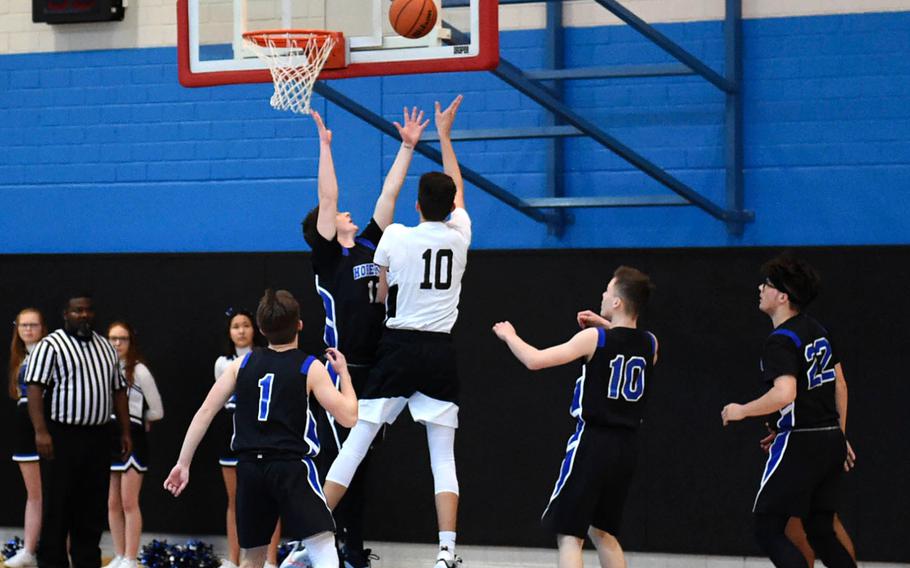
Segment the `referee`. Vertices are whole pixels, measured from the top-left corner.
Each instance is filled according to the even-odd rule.
[[[110,440],[108,425],[113,405],[121,430],[121,450],[124,457],[131,453],[131,444],[125,380],[120,371],[117,353],[107,340],[93,331],[94,310],[91,294],[82,293],[68,297],[63,313],[65,326],[45,337],[35,346],[25,380],[29,397],[28,411],[35,430],[36,445],[40,456],[43,499],[43,516],[37,558],[39,568],[67,568],[71,565],[67,555],[67,534],[70,538],[70,554],[73,568],[97,568],[101,565],[100,538],[105,526],[109,482]]]

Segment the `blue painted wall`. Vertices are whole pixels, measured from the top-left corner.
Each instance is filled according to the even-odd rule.
[[[219,251],[288,251],[305,249],[297,223],[315,203],[316,143],[311,120],[270,110],[267,84],[187,90],[177,84],[174,48],[1,56],[0,65],[0,253]],[[750,246],[757,245],[910,244],[910,68],[910,12],[744,21],[746,206],[757,214],[740,239],[728,236],[724,226],[695,208],[599,210],[575,210],[575,222],[561,238],[474,188],[468,188],[468,206],[475,219],[475,248]],[[723,195],[723,96],[701,79],[683,78],[567,82],[565,95],[573,107],[670,172],[719,202]],[[459,129],[544,125],[546,117],[539,107],[488,73],[397,77],[335,81],[332,86],[389,119],[399,118],[402,105],[418,104],[427,109],[461,91],[467,97],[458,118]],[[398,144],[319,98],[315,103],[335,133],[335,151],[344,207],[365,223]],[[521,196],[544,196],[547,144],[542,141],[458,142],[460,161]],[[667,191],[588,139],[568,139],[566,143],[566,187],[569,195],[621,195]],[[568,29],[567,66],[666,62],[667,57],[626,27]],[[724,65],[721,22],[662,25],[661,30],[718,69]],[[542,31],[502,33],[503,57],[527,69],[542,66]],[[437,166],[418,156],[399,204],[399,221],[415,222],[416,175]]]

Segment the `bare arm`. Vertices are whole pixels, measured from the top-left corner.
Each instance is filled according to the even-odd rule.
[[[414,107],[409,115],[408,109],[404,108],[404,126],[397,122],[393,123],[401,136],[402,142],[394,162],[386,176],[381,193],[375,205],[373,217],[380,229],[384,230],[393,221],[396,202],[407,175],[415,147],[419,141],[424,130],[429,123],[429,119],[424,120],[424,112]]]
[[[172,493],[175,497],[180,495],[189,482],[189,472],[191,463],[198,446],[205,434],[213,419],[234,392],[236,386],[237,372],[243,359],[238,358],[233,361],[218,379],[210,390],[205,400],[193,418],[186,434],[177,463],[164,483],[164,488]]]
[[[439,102],[435,102],[435,121],[440,141],[444,172],[452,178],[455,184],[456,192],[454,204],[455,208],[465,208],[464,191],[464,186],[458,163],[451,140],[451,131],[457,111],[463,99],[462,95],[458,95],[443,112]]]
[[[795,377],[791,375],[783,375],[776,378],[772,387],[762,396],[744,405],[732,403],[725,406],[721,413],[724,426],[731,422],[755,416],[763,416],[780,410],[795,400],[797,390]]]
[[[338,186],[334,166],[331,148],[332,132],[326,128],[318,112],[312,111],[312,115],[318,131],[320,143],[320,149],[317,184],[319,209],[317,220],[317,231],[325,239],[330,241],[336,236],[336,224],[338,197]]]
[[[323,364],[317,361],[311,364],[307,376],[307,390],[315,395],[318,402],[343,426],[347,428],[353,427],[357,420],[358,414],[358,403],[347,367],[345,358],[341,352],[333,348],[328,348],[326,352],[326,356],[339,376],[340,382],[340,392],[333,384],[327,370]]]
[[[128,400],[128,388],[121,388],[114,391],[113,396],[113,401],[114,413],[120,426],[121,456],[124,460],[129,456],[132,450],[132,444],[130,428],[130,424]]]
[[[501,322],[494,325],[493,330],[496,335],[507,344],[514,355],[530,370],[538,370],[562,365],[583,358],[589,359],[593,354],[597,346],[598,334],[596,329],[587,329],[579,332],[568,341],[562,344],[541,350],[528,344],[518,336],[510,322]]]
[[[840,362],[835,367],[836,378],[835,387],[835,397],[836,407],[839,417],[839,424],[842,431],[846,434],[847,413],[848,401],[848,390],[846,380]],[[856,455],[849,441],[847,441],[847,454],[844,466],[845,471],[849,471],[855,466]]]

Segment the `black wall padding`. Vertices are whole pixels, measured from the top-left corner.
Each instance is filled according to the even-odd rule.
[[[463,392],[456,451],[462,498],[459,543],[550,547],[555,540],[538,526],[574,423],[567,414],[577,368],[568,367],[532,373],[522,368],[490,331],[492,323],[509,318],[530,343],[543,347],[568,339],[576,331],[575,312],[599,306],[601,292],[616,265],[629,264],[649,272],[659,288],[640,324],[658,334],[661,348],[646,425],[641,429],[639,471],[627,502],[622,541],[628,550],[758,556],[749,514],[764,460],[757,443],[764,433],[758,420],[722,429],[719,411],[727,401],[746,401],[762,393],[758,369],[759,350],[771,323],[757,308],[760,264],[778,251],[767,248],[709,249],[544,251],[472,251],[462,295],[460,320],[455,330]],[[160,486],[176,458],[186,426],[211,385],[226,306],[254,307],[265,286],[290,288],[304,303],[304,346],[318,350],[322,313],[306,254],[154,255],[0,256],[0,314],[10,323],[21,306],[36,305],[45,310],[54,329],[61,324],[60,303],[67,290],[89,288],[95,292],[99,327],[117,317],[134,322],[165,402],[166,416],[151,432],[152,459],[142,498],[146,531],[211,535],[223,531],[225,498],[216,455],[220,441],[209,435],[196,456],[187,493],[175,501]],[[910,526],[910,433],[906,418],[910,395],[907,316],[910,312],[910,249],[903,247],[802,249],[823,274],[824,290],[811,310],[835,336],[850,388],[849,436],[858,454],[858,468],[846,478],[842,515],[862,560],[910,562],[905,530]],[[369,540],[432,542],[436,537],[431,478],[423,430],[405,416],[387,431],[373,462],[367,518]],[[6,402],[0,415],[3,497],[0,526],[21,526],[25,493],[16,466],[4,458],[11,453],[12,402]],[[11,325],[1,339],[7,344]]]

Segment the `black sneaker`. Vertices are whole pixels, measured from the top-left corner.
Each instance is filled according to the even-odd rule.
[[[371,568],[371,560],[378,560],[379,556],[373,553],[371,549],[365,549],[361,550],[351,549],[343,545],[340,550],[341,568]]]

